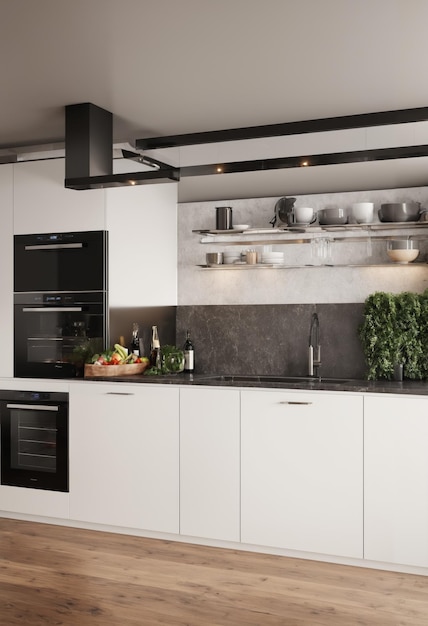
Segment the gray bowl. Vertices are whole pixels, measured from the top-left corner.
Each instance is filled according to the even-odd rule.
[[[337,208],[326,208],[318,211],[318,220],[320,225],[337,225],[346,224],[348,220],[347,212],[343,209]]]
[[[378,212],[378,215],[381,222],[399,222],[418,221],[420,214],[420,202],[409,202],[407,203],[391,203],[381,204],[381,207]]]

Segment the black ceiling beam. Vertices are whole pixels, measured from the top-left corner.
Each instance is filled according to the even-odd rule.
[[[421,157],[428,156],[428,144],[418,146],[411,146],[354,151],[303,156],[297,156],[278,158],[212,164],[180,167],[180,176],[184,177],[246,172],[253,171],[266,171],[276,169],[298,168],[305,167],[383,160]]]
[[[424,121],[428,120],[428,107],[420,107],[399,110],[352,115],[267,125],[203,132],[138,139],[135,143],[136,149],[146,150],[225,142],[281,136],[333,131],[407,123]]]

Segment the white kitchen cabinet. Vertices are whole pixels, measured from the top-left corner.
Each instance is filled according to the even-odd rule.
[[[416,566],[428,567],[428,397],[382,395],[384,396],[366,396],[364,403],[364,437],[365,447],[364,470],[364,491],[365,495],[364,514],[365,519],[364,542],[364,558],[372,560]]]
[[[131,384],[82,382],[70,385],[70,519],[160,532],[179,533],[179,389],[174,387]]]
[[[8,164],[0,166],[0,197],[1,217],[0,240],[1,259],[0,288],[1,297],[0,304],[0,341],[3,357],[0,362],[0,376],[7,377],[13,377],[13,166]]]
[[[177,305],[177,183],[170,183],[106,189],[107,228],[109,232],[109,307],[168,306]],[[123,170],[129,171],[130,162],[126,161],[122,165]],[[120,166],[115,162],[116,171]]]
[[[189,387],[181,389],[180,394],[180,534],[221,540],[240,541],[240,395],[238,389],[213,389]]]
[[[241,540],[246,543],[347,557],[361,558],[363,554],[363,399],[358,395],[262,390],[246,390],[241,392],[241,451],[242,459],[241,512],[242,520]]]
[[[95,230],[105,230],[105,189],[78,191],[64,188],[65,168],[65,158],[35,161],[31,161],[14,164],[14,234],[23,234]]]

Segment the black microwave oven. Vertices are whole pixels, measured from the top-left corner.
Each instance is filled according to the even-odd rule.
[[[68,292],[105,291],[107,287],[107,231],[87,231],[83,232],[55,233],[23,235],[14,235],[14,292]]]

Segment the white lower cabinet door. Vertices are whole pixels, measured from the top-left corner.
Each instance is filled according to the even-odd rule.
[[[367,559],[405,565],[428,567],[428,397],[385,396],[366,396],[364,403],[365,475],[365,542],[364,557]]]
[[[321,393],[281,391],[258,391],[246,390],[241,393],[242,464],[241,511],[242,521],[241,540],[246,543],[339,556],[361,558],[363,554],[363,400],[361,396]]]
[[[87,382],[70,385],[70,515],[72,519],[116,526],[129,527],[153,531],[179,533],[179,388],[157,385],[112,383],[108,384]]]
[[[240,541],[240,392],[235,389],[213,389],[190,387],[181,389],[180,394],[180,534],[221,540]]]

